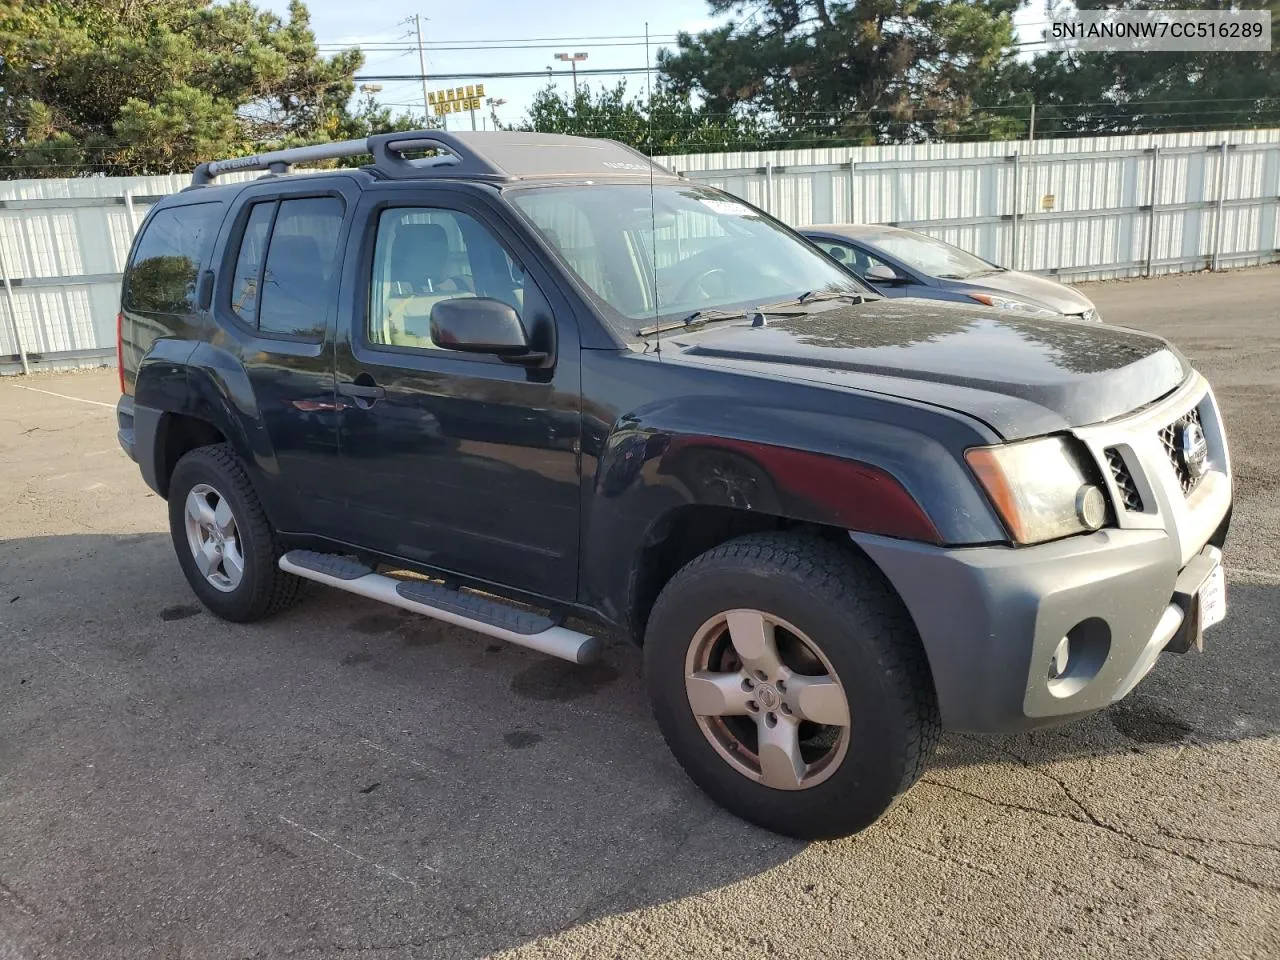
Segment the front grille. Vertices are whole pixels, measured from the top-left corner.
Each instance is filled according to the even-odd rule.
[[[1142,512],[1144,508],[1144,503],[1134,481],[1132,474],[1119,451],[1115,448],[1107,448],[1105,452],[1107,463],[1119,492],[1124,510],[1131,512]]]
[[[1199,482],[1200,477],[1192,475],[1185,462],[1178,447],[1178,434],[1183,426],[1191,422],[1199,426],[1201,422],[1198,408],[1194,408],[1185,415],[1162,429],[1159,434],[1162,445],[1177,475],[1184,496],[1189,495]]]

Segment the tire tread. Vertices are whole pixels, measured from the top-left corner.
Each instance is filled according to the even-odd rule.
[[[857,618],[860,637],[874,648],[874,655],[881,668],[884,684],[906,733],[901,756],[901,779],[892,793],[895,798],[906,792],[921,776],[941,737],[941,724],[929,666],[912,619],[898,595],[873,562],[851,548],[799,532],[770,532],[750,534],[731,540],[696,557],[675,574],[661,592],[651,613],[649,623],[662,623],[666,606],[673,604],[688,584],[715,568],[748,566],[768,575],[788,577],[801,583],[806,591],[821,602],[836,604]]]
[[[174,476],[187,464],[202,464],[222,474],[230,484],[232,492],[243,506],[244,516],[236,515],[237,526],[247,528],[248,537],[240,537],[243,543],[246,539],[252,550],[252,568],[256,571],[249,600],[243,606],[243,614],[230,619],[249,621],[268,617],[289,607],[298,600],[304,580],[279,569],[279,560],[285,550],[268,519],[251,481],[229,443],[199,446],[184,455],[175,468]],[[185,545],[177,542],[175,534],[175,548],[180,550]]]

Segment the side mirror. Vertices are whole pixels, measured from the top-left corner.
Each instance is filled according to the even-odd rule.
[[[430,332],[432,343],[444,349],[472,353],[492,354],[513,362],[541,362],[547,355],[531,351],[527,334],[515,309],[503,301],[485,297],[460,297],[439,301],[433,305],[430,315]]]
[[[898,285],[906,282],[906,278],[897,273],[892,267],[884,264],[876,264],[869,267],[865,274],[865,279],[873,283],[880,283],[888,285]]]

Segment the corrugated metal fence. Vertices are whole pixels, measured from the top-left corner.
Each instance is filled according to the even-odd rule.
[[[135,232],[152,203],[190,184],[190,175],[144,177],[17,180],[0,183],[0,269],[4,285],[0,317],[0,373],[22,372],[23,368],[77,366],[115,358],[115,319],[119,304],[120,276]],[[243,174],[227,176],[226,180],[250,178]]]
[[[1264,130],[1060,139],[1034,142],[987,142],[696,155],[668,158],[663,163],[695,180],[730,191],[795,226],[839,222],[895,224],[929,233],[1002,265],[1076,281],[1257,264],[1280,258],[1280,130]]]
[[[696,155],[666,158],[663,163],[695,180],[721,186],[796,226],[819,222],[893,223],[931,233],[1005,266],[1082,280],[1250,265],[1280,259],[1280,129],[1064,139],[1034,142],[987,142]],[[0,372],[21,372],[23,352],[30,367],[96,363],[113,356],[120,273],[135,229],[154,200],[189,183],[187,175],[151,177],[0,182],[0,269],[5,279],[0,324]]]

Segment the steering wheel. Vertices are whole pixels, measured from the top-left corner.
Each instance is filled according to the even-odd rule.
[[[690,298],[696,292],[700,294],[703,300],[709,300],[727,294],[727,286],[728,272],[722,267],[714,266],[705,269],[691,277],[681,285],[675,296],[676,302],[682,302]],[[720,291],[708,290],[704,283],[714,277],[719,277]]]

